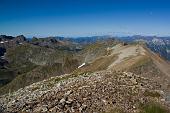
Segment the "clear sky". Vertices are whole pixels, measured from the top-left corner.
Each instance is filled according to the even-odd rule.
[[[18,35],[22,34],[28,36],[54,36],[58,35],[63,36],[79,36],[100,35],[121,34],[131,34],[154,35],[170,35],[170,0],[0,0],[0,34],[13,35]]]

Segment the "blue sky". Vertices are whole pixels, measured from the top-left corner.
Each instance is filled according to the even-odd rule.
[[[113,34],[124,35],[132,34],[153,35],[159,35],[163,36],[170,35],[170,0],[109,0],[0,0],[0,34],[13,35],[18,35],[22,34],[28,36],[54,36],[58,35],[63,36],[80,36],[103,35],[109,35]]]

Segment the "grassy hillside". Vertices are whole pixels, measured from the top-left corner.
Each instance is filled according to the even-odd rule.
[[[6,57],[10,63],[11,68],[12,67],[16,67],[21,66],[25,63],[29,62],[33,63],[37,65],[49,65],[54,63],[58,61],[62,62],[61,59],[65,54],[69,54],[70,53],[65,53],[67,52],[57,50],[44,47],[37,46],[30,44],[24,44],[26,45],[17,46],[16,48],[12,48],[7,51],[6,56]]]
[[[78,74],[90,72],[94,72],[104,70],[106,70],[109,65],[113,62],[115,61],[113,60],[115,60],[117,56],[116,55],[114,56],[102,56],[95,59],[97,60],[95,60],[90,63],[86,63],[86,65],[81,68],[76,69],[73,73],[76,74]]]
[[[84,47],[83,45],[83,49],[79,52],[78,53],[77,55],[79,59],[81,59],[82,64],[84,62],[93,62],[97,58],[108,54],[107,48],[108,49],[109,47],[113,47],[114,46],[118,43],[121,43],[111,39],[107,39],[107,40],[94,43],[85,45]]]
[[[12,81],[15,77],[15,73],[12,71],[4,69],[0,69],[0,87],[1,87],[6,84]]]
[[[0,77],[0,81],[2,77],[3,81],[0,90],[0,94],[4,94],[9,92],[10,89],[10,91],[14,91],[25,86],[29,85],[33,83],[47,78],[53,76],[58,76],[65,73],[69,73],[73,71],[74,69],[78,67],[79,63],[80,62],[76,59],[75,59],[72,52],[55,49],[52,49],[44,47],[37,46],[30,44],[24,44],[26,45],[21,45],[14,48],[9,49],[6,54],[6,57],[9,62],[7,66],[8,70],[12,70],[12,72],[10,73],[8,72],[0,71],[2,73]],[[4,76],[8,78],[7,80],[4,78],[3,80],[3,75]],[[12,73],[16,73],[13,76],[11,74]]]

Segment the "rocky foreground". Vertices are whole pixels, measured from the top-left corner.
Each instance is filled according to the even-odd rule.
[[[54,77],[44,81],[33,84],[17,91],[16,92],[7,94],[0,97],[0,112],[4,113],[11,112],[9,113],[24,112],[34,112],[36,113],[41,112],[45,112],[49,113],[50,112],[54,113],[58,112],[65,113],[73,113],[71,112],[80,113],[96,113],[114,111],[119,111],[133,113],[137,113],[141,111],[141,105],[146,105],[147,103],[154,102],[160,103],[163,106],[168,107],[164,98],[164,92],[160,90],[160,86],[159,84],[148,79],[128,72],[120,72],[102,71],[99,72],[91,73],[85,73],[81,75],[65,75],[58,77]]]

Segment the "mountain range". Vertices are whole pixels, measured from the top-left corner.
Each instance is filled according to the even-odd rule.
[[[170,37],[158,37],[154,36],[150,37],[146,36],[139,36],[139,35],[128,37],[99,36],[75,38],[55,37],[38,38],[34,37],[29,40],[22,35],[15,37],[2,35],[0,38],[0,53],[1,57],[0,62],[0,112],[4,113],[9,112],[9,113],[26,112],[49,112],[56,113],[54,112],[83,113],[133,113],[155,113],[154,110],[158,113],[168,113],[170,106],[170,62],[169,64],[170,56]]]
[[[148,48],[149,48],[156,53],[157,53],[161,56],[167,60],[170,60],[170,37],[164,37],[150,36],[146,36],[134,35],[136,36],[126,37],[120,37],[118,38],[126,42],[142,42],[147,44]]]

